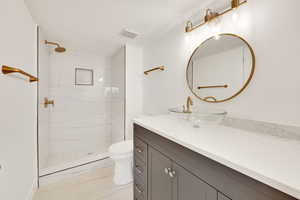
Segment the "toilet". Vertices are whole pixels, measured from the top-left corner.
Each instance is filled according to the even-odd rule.
[[[115,162],[114,177],[113,179],[115,184],[118,185],[122,185],[130,183],[133,181],[133,140],[126,140],[128,141],[124,141],[111,145],[109,149],[110,158]]]

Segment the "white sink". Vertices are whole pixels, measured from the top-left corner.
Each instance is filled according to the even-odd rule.
[[[193,107],[192,109],[192,113],[187,113],[183,112],[183,106],[182,108],[178,107],[179,108],[173,108],[169,109],[169,113],[183,119],[191,121],[194,127],[211,126],[218,125],[223,122],[227,114],[226,110],[211,108],[207,108]]]
[[[184,111],[183,107],[178,107],[176,108],[172,108],[168,110],[170,114],[178,117],[182,119],[189,120],[191,115],[191,113],[188,113],[184,112]]]

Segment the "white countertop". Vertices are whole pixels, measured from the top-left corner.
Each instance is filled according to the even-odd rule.
[[[171,115],[161,115],[159,116],[144,116],[134,119],[135,123],[168,139],[220,163],[281,191],[300,199],[300,141],[293,140],[240,130],[222,126],[196,128],[192,127],[192,123]]]

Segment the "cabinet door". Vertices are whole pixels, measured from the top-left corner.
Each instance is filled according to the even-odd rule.
[[[186,170],[180,166],[175,163],[173,163],[173,171],[174,175],[173,182],[173,194],[174,200],[217,200],[218,196],[217,191],[201,180],[197,177],[190,173]]]
[[[170,159],[169,159],[163,155],[159,152],[150,147],[149,146],[148,157],[148,200],[172,200],[172,181],[170,177],[167,172],[167,169],[170,169],[172,164]]]
[[[232,200],[230,199],[224,195],[220,193],[218,193],[218,200]]]

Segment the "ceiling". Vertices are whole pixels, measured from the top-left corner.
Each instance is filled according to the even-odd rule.
[[[25,0],[26,3],[33,17],[46,35],[49,40],[62,43],[66,48],[78,51],[81,50],[100,54],[109,55],[113,53],[123,44],[133,40],[122,37],[120,33],[126,28],[140,34],[135,41],[139,43],[147,40],[163,30],[170,24],[181,22],[197,8],[203,7],[210,0]]]

